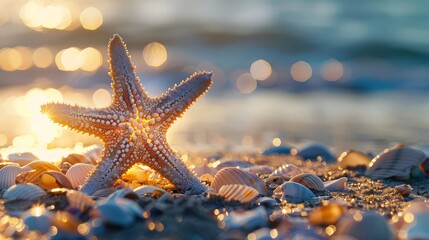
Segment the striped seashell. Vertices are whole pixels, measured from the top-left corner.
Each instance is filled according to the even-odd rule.
[[[296,175],[290,179],[290,182],[294,182],[299,183],[303,185],[312,190],[321,191],[325,190],[325,187],[323,181],[317,176],[313,174],[307,173],[304,173]]]
[[[140,198],[146,196],[158,195],[162,195],[168,192],[165,191],[165,190],[155,186],[145,185],[138,187],[134,189],[134,191]]]
[[[85,182],[87,177],[94,171],[95,167],[94,165],[82,163],[78,163],[70,167],[66,173],[67,178],[69,179],[73,187],[73,188],[77,188]]]
[[[366,170],[365,175],[371,178],[376,179],[381,179],[393,177],[404,179],[408,179],[412,168],[421,164],[426,158],[425,154],[421,151],[410,147],[405,145],[398,145],[390,149],[387,149],[373,159]]]
[[[19,164],[11,162],[1,162],[0,165],[0,169],[4,168],[2,167],[11,166],[18,166],[19,168]]]
[[[274,194],[275,196],[292,203],[301,203],[317,196],[309,189],[303,185],[295,182],[285,182],[285,183],[278,187],[274,190]]]
[[[255,189],[254,188],[243,185],[237,184],[234,184],[230,185],[225,185],[221,187],[217,195],[222,197],[223,198],[227,201],[237,201],[243,204],[248,203],[253,200],[253,199],[259,195],[259,192]]]
[[[218,171],[224,168],[231,167],[247,168],[253,166],[249,162],[241,160],[219,160],[221,161],[217,161],[213,164]]]
[[[72,189],[73,187],[67,176],[62,173],[57,171],[53,171],[49,170],[42,173],[39,177],[38,181],[38,185],[42,188],[46,190],[54,189],[55,188],[63,188]]]
[[[21,166],[23,166],[33,161],[39,160],[39,158],[32,153],[30,152],[26,152],[22,153],[13,153],[8,155],[8,159],[11,163],[12,162],[19,164]]]
[[[201,165],[203,166],[197,166],[191,170],[195,173],[195,175],[198,177],[200,177],[205,174],[211,174],[213,177],[217,172],[218,170],[214,168],[210,167],[206,165]]]
[[[290,164],[285,164],[281,166],[273,171],[270,176],[282,176],[288,180],[294,176],[302,172],[300,170],[296,165]]]
[[[0,189],[6,189],[14,185],[16,180],[16,177],[21,173],[25,171],[25,170],[20,167],[15,165],[10,165],[12,166],[6,166],[1,169],[0,170]]]
[[[18,184],[11,187],[7,189],[3,195],[3,197],[5,201],[19,200],[26,200],[33,201],[41,197],[42,196],[46,195],[46,193],[43,189],[36,185],[29,183],[25,183],[27,184]]]
[[[321,206],[317,208],[312,211],[309,217],[309,223],[310,223],[317,226],[320,225],[335,225],[341,217],[345,214],[347,210],[346,210],[345,206],[342,205],[334,202],[330,203],[326,204],[328,205]]]
[[[83,155],[75,153],[72,153],[67,156],[62,158],[61,163],[67,162],[71,164],[72,165],[74,165],[78,163],[84,163],[91,164],[91,160],[87,157]]]
[[[61,171],[57,166],[52,163],[46,161],[40,160],[35,160],[37,161],[33,161],[24,166],[24,168],[28,168],[39,171],[45,171],[49,170],[56,171]]]
[[[351,169],[362,166],[364,167],[368,167],[369,163],[370,165],[371,160],[369,156],[361,152],[353,150],[349,150],[342,153],[338,158],[338,159],[340,170],[345,169]]]
[[[271,166],[265,165],[256,165],[258,166],[253,166],[248,168],[244,168],[244,170],[245,170],[252,173],[256,174],[260,176],[261,175],[268,175],[272,173],[273,172],[273,168]]]
[[[128,188],[122,188],[109,195],[106,200],[108,201],[112,201],[119,198],[136,199],[140,198],[138,196],[132,189]]]
[[[305,146],[297,151],[297,155],[301,157],[305,160],[318,161],[324,161],[330,163],[336,162],[336,158],[332,152],[325,146],[321,144],[315,143],[313,143]]]
[[[19,183],[33,183],[38,184],[38,182],[40,175],[46,171],[50,170],[55,171],[60,171],[60,169],[52,163],[40,160],[38,160],[30,163],[21,168],[26,169],[31,169],[30,171],[24,172],[17,176],[16,182]]]
[[[70,206],[78,208],[83,212],[84,211],[91,207],[94,202],[89,196],[82,192],[73,190],[69,190],[66,195]]]
[[[342,191],[347,189],[347,177],[341,177],[341,178],[324,182],[325,189],[329,191]]]
[[[211,186],[217,193],[223,185],[239,184],[249,186],[255,188],[260,194],[264,195],[268,194],[268,189],[267,189],[264,181],[256,175],[252,173],[248,172],[244,170],[232,167],[228,167],[222,169],[216,174],[212,183],[211,182]]]

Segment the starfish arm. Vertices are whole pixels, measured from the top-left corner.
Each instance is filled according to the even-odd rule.
[[[75,106],[70,105],[66,104],[52,103],[48,103],[41,107],[41,111],[46,114],[50,117],[52,121],[71,128],[79,132],[82,132],[92,134],[103,139],[108,135],[113,132],[116,127],[116,123],[113,122],[114,112],[108,109],[92,109],[75,105]]]
[[[127,111],[134,117],[136,117],[137,109],[136,104],[140,104],[147,101],[148,97],[139,80],[135,73],[135,67],[132,63],[126,46],[122,39],[119,35],[115,34],[109,43],[110,71],[110,75],[112,78],[112,87],[114,91],[113,98],[113,105],[120,109]]]
[[[203,72],[193,74],[187,79],[183,81],[172,89],[164,93],[161,97],[154,100],[155,102],[149,112],[151,117],[155,117],[156,121],[161,123],[161,129],[168,129],[169,126],[188,109],[190,105],[194,102],[208,90],[212,83],[211,78],[213,73]]]

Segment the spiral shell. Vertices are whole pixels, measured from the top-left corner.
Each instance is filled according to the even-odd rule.
[[[329,191],[341,191],[347,189],[347,177],[341,177],[341,178],[324,182],[325,189]]]
[[[88,196],[84,193],[79,191],[71,190],[69,190],[66,195],[70,206],[78,208],[82,211],[84,211],[90,207],[91,207],[94,201]]]
[[[25,171],[21,167],[14,165],[9,165],[11,166],[6,166],[0,169],[0,189],[6,189],[10,187],[15,184],[16,177],[21,173]]]
[[[282,199],[292,203],[301,203],[316,197],[314,193],[309,189],[303,185],[295,182],[285,182],[285,183],[278,187],[274,190],[274,195]]]
[[[365,175],[371,178],[376,179],[382,179],[391,177],[395,177],[403,179],[407,179],[408,178],[412,168],[421,164],[426,158],[425,154],[421,151],[410,147],[405,145],[398,145],[390,149],[384,151],[373,159],[366,170]]]
[[[211,186],[217,193],[223,185],[239,184],[249,186],[255,188],[259,193],[264,195],[269,194],[264,181],[256,175],[247,171],[231,167],[227,167],[229,168],[224,168],[217,173],[214,178],[213,183],[212,181]]]
[[[255,197],[259,195],[258,191],[254,188],[243,185],[237,184],[233,184],[231,185],[225,185],[221,187],[218,193],[218,195],[225,199],[227,201],[237,201],[243,204],[247,203],[254,199]]]
[[[369,163],[370,165],[371,160],[369,156],[361,152],[353,150],[349,150],[342,153],[338,158],[339,165],[340,169],[351,169],[362,166],[364,167],[368,167]]]
[[[73,187],[73,188],[77,188],[84,183],[89,174],[90,174],[94,171],[95,167],[94,165],[82,163],[78,163],[70,167],[66,173],[67,178],[69,179]]]
[[[38,185],[42,188],[48,190],[56,188],[64,188],[71,189],[73,188],[71,183],[67,177],[63,173],[55,171],[44,171],[39,177],[38,181]]]
[[[270,176],[282,176],[286,179],[288,180],[294,176],[302,172],[300,170],[296,165],[290,164],[285,164],[281,166],[273,171]]]
[[[290,179],[290,182],[294,182],[299,183],[303,185],[312,190],[321,191],[325,190],[325,187],[323,181],[317,176],[313,174],[307,173],[304,173],[296,175]]]
[[[19,200],[26,200],[33,201],[41,197],[42,196],[46,195],[46,193],[43,189],[36,185],[29,183],[25,183],[27,184],[18,184],[11,187],[7,189],[3,195],[4,200],[6,201]]]
[[[143,185],[143,186],[138,187],[134,189],[134,192],[140,197],[142,197],[148,195],[162,195],[168,192],[158,187],[154,186],[147,185]]]

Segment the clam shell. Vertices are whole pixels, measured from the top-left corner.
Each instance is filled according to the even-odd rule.
[[[46,171],[50,170],[59,172],[60,170],[58,167],[53,164],[52,163],[40,160],[38,160],[30,163],[24,166],[23,169],[33,169],[29,171],[21,173],[19,176],[17,176],[16,182],[23,183],[33,183],[37,184],[41,174],[42,174]]]
[[[330,203],[328,204],[317,208],[312,211],[309,217],[309,223],[310,223],[314,225],[335,225],[338,221],[346,212],[346,208],[343,206],[337,203]]]
[[[143,218],[143,209],[134,201],[129,199],[123,198],[119,198],[114,201],[115,203],[116,204],[122,208],[132,216],[133,216],[136,218]]]
[[[38,181],[38,185],[42,188],[48,190],[56,188],[66,188],[71,189],[73,188],[71,183],[67,177],[63,173],[55,171],[44,171],[39,177]]]
[[[301,171],[296,165],[290,164],[285,164],[274,170],[270,176],[282,176],[288,180],[293,177],[293,176],[298,174],[302,172]]]
[[[301,157],[305,160],[309,160],[314,161],[322,160],[328,162],[328,163],[332,163],[336,161],[336,158],[332,152],[325,146],[321,144],[315,143],[313,144],[309,144],[298,150],[297,155]]]
[[[277,201],[274,199],[270,197],[260,197],[262,198],[258,198],[256,202],[259,206],[260,205],[268,207],[271,207],[277,205]]]
[[[325,189],[329,191],[342,191],[346,189],[347,189],[347,177],[341,177],[341,178],[324,182]]]
[[[9,165],[11,166],[6,166],[1,169],[0,170],[0,189],[6,189],[10,187],[15,184],[16,177],[21,173],[25,171],[21,168],[15,165]]]
[[[200,177],[205,174],[211,174],[213,177],[217,172],[218,170],[214,168],[210,167],[206,165],[201,165],[203,166],[196,166],[196,167],[192,169],[196,176],[199,177]]]
[[[134,189],[134,191],[140,198],[149,195],[154,195],[154,194],[158,195],[162,195],[168,192],[158,187],[154,186],[147,185],[143,185],[143,186],[138,187]]]
[[[97,211],[99,214],[101,219],[108,224],[120,227],[126,227],[131,225],[134,221],[134,216],[132,215],[126,210],[122,207],[115,203],[116,202],[106,201],[108,202],[104,202],[101,204],[97,205]]]
[[[25,183],[27,184],[19,184],[12,186],[6,190],[6,191],[3,195],[3,199],[4,197],[5,201],[20,200],[26,200],[33,201],[41,197],[42,196],[46,195],[46,193],[43,189],[36,185],[29,183]]]
[[[426,158],[425,154],[421,151],[410,147],[405,145],[398,145],[390,149],[384,151],[373,159],[366,170],[365,175],[371,178],[376,179],[381,179],[393,177],[397,177],[402,179],[406,179],[409,177],[411,169],[416,166],[420,165]]]
[[[231,167],[227,167],[229,168],[224,168],[217,173],[214,178],[213,183],[212,181],[211,186],[217,193],[223,185],[239,184],[249,186],[255,188],[260,194],[264,195],[269,194],[264,181],[256,175],[247,171]]]
[[[243,185],[237,184],[234,184],[230,185],[225,185],[221,187],[218,193],[218,195],[225,199],[227,201],[237,201],[243,204],[248,203],[254,199],[255,197],[259,195],[259,192],[255,189],[254,188]]]
[[[75,153],[72,153],[67,156],[62,158],[61,163],[67,162],[71,164],[72,165],[74,165],[78,163],[86,163],[90,164],[91,162],[91,160],[87,157],[83,155]]]
[[[340,169],[351,169],[362,166],[364,167],[368,167],[369,163],[370,165],[371,160],[369,156],[361,152],[353,150],[349,150],[342,153],[338,158],[339,165]]]
[[[24,168],[30,168],[37,171],[46,171],[48,170],[59,171],[57,172],[61,171],[57,166],[52,163],[40,160],[35,160],[37,161],[33,161],[24,166]]]
[[[285,182],[285,183],[278,187],[274,190],[274,194],[275,196],[292,203],[301,203],[317,196],[309,189],[303,185],[295,182]]]
[[[263,152],[263,155],[290,155],[291,153],[292,148],[288,146],[278,146],[276,147],[271,147],[267,149]]]
[[[290,182],[294,182],[299,183],[303,185],[312,190],[321,191],[325,190],[325,187],[323,181],[317,176],[313,174],[307,173],[304,173],[296,175],[290,179]]]
[[[245,170],[252,173],[259,175],[268,175],[272,173],[273,172],[273,168],[271,166],[265,165],[255,165],[257,166],[253,166],[248,168],[243,169]]]
[[[106,200],[109,201],[111,201],[120,198],[134,199],[138,199],[139,198],[138,196],[132,189],[128,188],[122,188],[109,195]]]
[[[94,201],[87,195],[85,193],[78,191],[73,190],[69,190],[66,195],[70,206],[78,208],[83,212],[84,211],[90,207],[91,207]]]
[[[284,183],[285,181],[283,177],[281,176],[271,176],[263,180],[268,184],[271,185],[273,184],[276,185],[280,185]]]
[[[219,161],[218,161],[213,164],[218,171],[224,168],[234,167],[237,168],[247,168],[253,166],[249,162],[241,160],[221,160]]]
[[[94,165],[82,163],[78,163],[70,167],[66,173],[67,178],[69,179],[73,187],[73,188],[77,188],[85,182],[87,177],[94,171],[95,167]]]
[[[13,153],[8,155],[8,159],[11,163],[12,162],[19,164],[21,166],[23,166],[33,161],[39,160],[39,158],[32,153],[30,152],[26,152],[22,153]]]
[[[404,196],[407,196],[412,193],[413,189],[411,186],[412,185],[406,184],[403,184],[395,186],[395,190],[399,193]]]
[[[0,169],[4,168],[2,167],[11,166],[18,166],[19,168],[19,164],[11,162],[1,162],[0,165]]]

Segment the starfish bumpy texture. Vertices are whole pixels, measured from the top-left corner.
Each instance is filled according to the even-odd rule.
[[[50,103],[42,106],[42,112],[46,113],[54,122],[68,126],[77,131],[94,135],[102,139],[105,145],[103,157],[94,171],[88,178],[80,190],[87,194],[91,194],[98,190],[111,187],[118,178],[132,166],[137,163],[143,164],[155,170],[186,194],[199,194],[207,189],[189,170],[186,166],[175,154],[166,141],[166,133],[171,124],[200,96],[208,90],[211,84],[211,73],[204,72],[196,73],[159,97],[154,99],[148,96],[135,73],[135,68],[130,59],[126,46],[119,35],[114,35],[108,45],[110,61],[110,75],[113,81],[112,86],[114,92],[112,104],[108,108],[94,109],[57,103]]]

